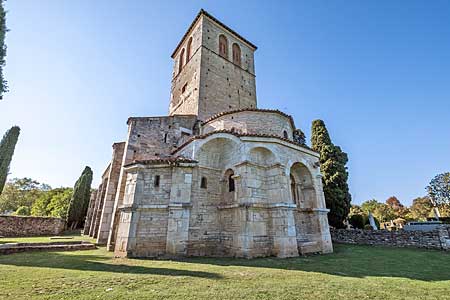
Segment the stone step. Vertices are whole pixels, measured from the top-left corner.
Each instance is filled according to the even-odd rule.
[[[47,251],[70,251],[87,250],[91,250],[96,249],[96,245],[91,243],[85,242],[55,242],[51,243],[8,243],[0,245],[0,254],[10,254],[24,252]]]

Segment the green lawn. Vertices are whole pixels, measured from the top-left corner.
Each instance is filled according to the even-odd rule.
[[[65,239],[51,239],[50,236],[27,237],[6,237],[0,238],[0,244],[9,243],[40,243],[44,242],[75,241],[86,241],[90,242],[95,243],[95,239],[90,238],[85,236],[80,236],[79,232],[71,231],[73,232],[66,232],[59,236],[57,237],[62,237]]]
[[[314,256],[291,259],[278,259],[272,258],[248,260],[240,259],[217,259],[199,258],[182,261],[131,259],[113,259],[111,253],[102,248],[91,251],[68,252],[26,253],[0,256],[0,299],[206,299],[210,300],[221,299],[358,299],[450,299],[450,253],[432,251],[361,246],[335,245],[335,253],[330,255]]]

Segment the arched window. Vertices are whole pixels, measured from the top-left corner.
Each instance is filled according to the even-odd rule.
[[[227,39],[224,35],[220,35],[219,38],[219,55],[227,59],[228,59],[228,43]]]
[[[226,170],[223,176],[223,180],[221,180],[221,188],[222,200],[221,198],[222,203],[227,204],[231,204],[235,203],[236,191],[235,193],[236,185],[234,177],[234,171],[231,169],[227,169],[229,170]]]
[[[232,47],[233,61],[233,63],[239,66],[241,66],[241,50],[238,44],[234,43]]]
[[[228,191],[230,192],[234,192],[235,190],[235,182],[233,177],[234,175],[233,173],[229,175],[228,180]]]
[[[297,204],[298,201],[298,197],[297,188],[294,176],[291,173],[290,177],[291,183],[291,193],[293,202]]]
[[[288,134],[286,130],[284,130],[283,133],[283,137],[286,139],[288,139]]]
[[[178,72],[180,73],[184,64],[185,49],[183,48],[180,54],[179,63],[179,68]]]
[[[207,187],[207,179],[206,177],[202,177],[201,179],[201,183],[200,187],[206,189]]]
[[[190,37],[188,42],[187,45],[186,58],[186,62],[188,62],[190,58],[191,54],[191,53],[192,37]]]

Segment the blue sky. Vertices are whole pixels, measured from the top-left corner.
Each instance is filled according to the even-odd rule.
[[[72,186],[86,164],[93,167],[96,185],[111,156],[111,144],[126,138],[126,121],[129,116],[167,115],[172,65],[171,53],[201,7],[205,9],[259,47],[255,54],[258,106],[262,108],[278,108],[292,115],[297,125],[310,137],[310,121],[319,118],[324,120],[335,144],[340,145],[349,155],[350,188],[354,204],[373,198],[383,201],[393,194],[406,204],[410,204],[412,199],[425,193],[424,187],[435,174],[450,170],[450,1],[192,1],[40,0],[6,1],[9,32],[7,36],[8,51],[6,73],[11,90],[0,104],[0,134],[16,124],[23,128],[11,168],[11,177],[30,177],[54,186]]]

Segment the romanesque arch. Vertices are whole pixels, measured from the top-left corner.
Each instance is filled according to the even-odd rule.
[[[224,174],[222,181],[221,192],[222,197],[221,202],[226,205],[227,205],[235,203],[236,198],[235,193],[236,195],[236,185],[234,177],[235,175],[234,171],[231,169],[227,169]]]
[[[179,63],[178,68],[179,66],[178,73],[180,73],[184,65],[185,57],[185,49],[183,48],[180,54]]]
[[[192,41],[192,37],[190,37],[187,44],[186,58],[186,62],[188,62],[190,60],[191,54]]]
[[[234,43],[233,42],[232,49],[233,63],[239,66],[241,66],[241,50],[238,44]]]
[[[270,166],[274,164],[275,164],[276,160],[274,153],[270,150],[264,147],[255,147],[250,150],[249,155],[249,160],[254,163],[259,165],[266,166]]]
[[[215,137],[209,140],[202,144],[195,154],[195,158],[199,163],[200,166],[204,166],[216,169],[225,170],[230,167],[237,162],[239,149],[238,144],[232,137],[222,136],[218,137]]]
[[[228,59],[228,41],[225,35],[221,34],[219,37],[219,55],[227,59]]]
[[[291,197],[294,203],[300,208],[316,208],[317,206],[316,193],[313,180],[312,174],[304,164],[298,162],[294,163],[290,169],[290,181]]]

